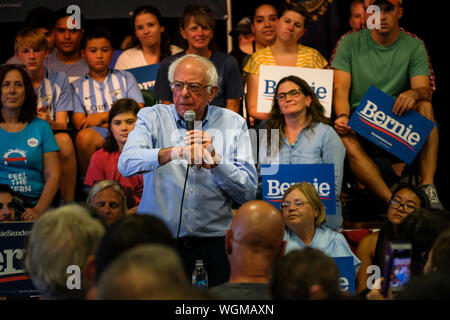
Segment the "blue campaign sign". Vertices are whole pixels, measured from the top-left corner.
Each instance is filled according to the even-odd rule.
[[[265,164],[261,166],[262,186],[262,199],[272,204],[276,207],[279,207],[284,193],[292,184],[305,181],[311,183],[315,187],[319,194],[322,201],[326,208],[326,215],[336,215],[336,209],[335,186],[334,165],[332,164]],[[277,170],[273,172],[273,166],[277,166]],[[266,174],[266,172],[271,172],[271,174]]]
[[[371,86],[361,101],[361,102],[349,120],[348,125],[355,131],[361,135],[402,160],[410,164],[414,159],[425,142],[434,126],[433,122],[414,111],[410,111],[400,117],[395,115],[392,111],[395,99],[373,86]]]
[[[350,293],[355,294],[355,276],[353,262],[353,256],[348,256],[346,257],[333,257],[334,261],[335,261],[337,266],[340,273],[340,286],[341,290],[345,291],[349,291]]]
[[[7,222],[3,223],[0,223],[0,296],[29,296],[40,295],[33,285],[28,274],[26,274],[23,269],[25,254],[26,242],[30,234],[33,223],[29,222]]]
[[[136,68],[129,69],[125,70],[131,73],[132,73],[134,77],[135,77],[139,87],[141,90],[145,90],[152,91],[155,84],[155,82],[157,74],[159,67],[159,63],[156,64],[154,64]]]

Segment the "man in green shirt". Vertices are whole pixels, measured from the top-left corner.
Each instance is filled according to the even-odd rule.
[[[365,29],[348,35],[342,39],[337,49],[336,54],[331,66],[335,69],[334,76],[334,94],[333,98],[334,110],[337,117],[334,127],[340,136],[347,150],[347,156],[351,169],[358,180],[378,197],[388,203],[392,195],[391,191],[384,181],[378,168],[370,157],[365,152],[357,135],[347,124],[351,113],[358,105],[362,97],[371,85],[396,98],[393,110],[395,114],[400,116],[411,110],[415,110],[430,120],[435,121],[431,102],[431,92],[429,80],[429,71],[426,49],[421,41],[412,37],[400,30],[399,20],[403,14],[403,9],[400,0],[376,0],[371,3],[380,7],[380,29]],[[427,194],[433,207],[442,208],[434,183],[434,177],[436,169],[438,145],[438,134],[435,126],[418,156],[421,178],[420,183]]]

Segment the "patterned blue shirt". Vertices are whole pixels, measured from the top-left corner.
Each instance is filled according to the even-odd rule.
[[[75,93],[74,96],[74,113],[92,114],[109,111],[113,103],[122,98],[129,98],[133,99],[138,103],[143,103],[144,101],[141,92],[135,79],[132,74],[126,71],[116,70],[110,70],[110,72],[102,82],[99,82],[93,79],[87,74],[73,82],[72,85]]]
[[[232,217],[232,201],[242,204],[247,201],[255,199],[257,184],[257,175],[253,160],[249,134],[245,120],[235,112],[214,106],[208,106],[203,121],[195,127],[207,132],[213,137],[215,151],[222,156],[222,162],[216,167],[209,170],[202,167],[199,171],[195,166],[190,168],[183,205],[180,236],[213,237],[224,236],[231,223]],[[118,168],[123,177],[144,173],[144,187],[142,199],[137,213],[155,215],[164,221],[175,237],[178,228],[181,200],[187,166],[187,160],[173,160],[161,166],[158,161],[158,153],[161,148],[184,145],[186,130],[185,122],[179,116],[174,105],[158,105],[141,109],[134,129],[130,134],[119,159]]]

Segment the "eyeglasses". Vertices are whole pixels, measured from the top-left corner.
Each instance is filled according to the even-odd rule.
[[[176,82],[172,82],[171,84],[170,82],[170,86],[173,91],[178,92],[182,91],[184,88],[186,86],[189,92],[193,93],[197,93],[199,92],[203,89],[211,86],[212,85],[208,85],[204,86],[198,83],[190,83]]]
[[[299,200],[295,200],[293,203],[294,207],[299,208],[304,206],[311,202],[304,202]],[[287,201],[280,203],[281,209],[289,208],[291,204],[290,202],[285,202]]]
[[[418,208],[407,204],[403,204],[399,201],[394,199],[391,199],[389,204],[391,205],[389,206],[395,209],[399,209],[401,206],[406,213],[411,213],[418,209]]]
[[[292,98],[298,97],[301,93],[303,93],[301,89],[293,89],[287,92],[284,92],[276,94],[275,98],[279,101],[285,100],[288,95]]]

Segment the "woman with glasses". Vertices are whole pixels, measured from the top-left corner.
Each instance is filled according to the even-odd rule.
[[[325,208],[315,187],[307,182],[302,182],[290,186],[285,192],[282,199],[281,210],[286,227],[285,235],[286,245],[285,253],[297,249],[302,249],[308,247],[321,250],[330,257],[345,257],[349,256],[353,257],[355,274],[357,273],[361,262],[353,253],[343,235],[324,226],[325,218]]]
[[[252,55],[244,68],[244,72],[248,74],[246,79],[248,96],[247,101],[249,115],[256,119],[262,120],[268,118],[270,114],[257,112],[257,95],[259,83],[259,70],[261,65],[302,67],[305,68],[325,68],[328,64],[325,58],[316,50],[312,48],[304,46],[298,43],[299,39],[306,33],[306,29],[310,20],[308,12],[301,4],[295,3],[285,3],[278,11],[278,15],[279,19],[276,28],[276,41],[271,45],[257,51]]]
[[[36,220],[43,212],[49,208],[58,189],[60,173],[58,152],[59,148],[50,126],[47,121],[37,118],[36,106],[37,98],[30,78],[24,69],[16,65],[7,65],[0,68],[1,101],[0,106],[0,153],[2,157],[0,164],[0,184],[7,184],[16,192],[27,207],[21,216],[22,220],[31,221]]]
[[[429,208],[429,201],[425,194],[418,188],[411,185],[401,184],[394,191],[388,207],[386,220],[384,225],[380,231],[368,235],[362,239],[357,248],[356,254],[362,263],[359,271],[357,275],[357,293],[367,289],[367,279],[371,274],[367,274],[367,268],[372,265],[378,265],[383,272],[386,247],[388,242],[397,240],[396,230],[398,225],[402,222],[404,218],[419,208]]]
[[[264,127],[267,131],[267,136],[263,136],[259,144],[259,164],[333,164],[335,177],[336,214],[327,216],[326,225],[332,229],[340,229],[342,222],[342,209],[339,197],[342,183],[345,152],[345,147],[336,133],[329,123],[324,114],[324,108],[320,103],[312,89],[304,80],[294,76],[288,76],[278,82],[275,92],[275,97],[269,119]],[[272,146],[272,142],[277,144]]]

